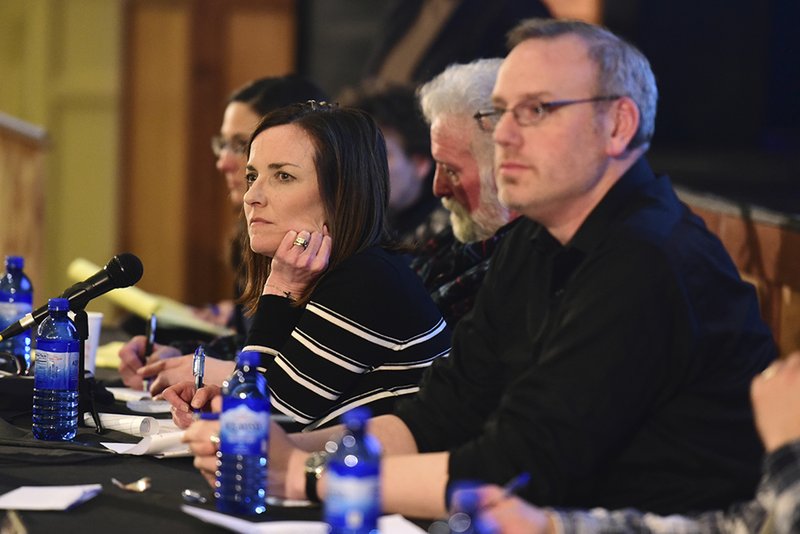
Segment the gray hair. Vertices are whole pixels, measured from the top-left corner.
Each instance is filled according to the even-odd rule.
[[[631,149],[641,146],[647,147],[654,133],[656,109],[658,94],[655,78],[648,60],[639,50],[605,28],[580,21],[557,19],[538,19],[534,18],[523,21],[508,33],[508,44],[509,50],[527,39],[550,39],[564,35],[574,35],[580,38],[587,44],[589,57],[598,65],[598,89],[600,95],[617,95],[630,97],[637,105],[640,115],[640,123],[637,131],[627,147]]]
[[[464,118],[463,122],[469,124],[470,130],[471,148],[479,165],[492,165],[494,148],[491,134],[481,131],[472,117],[478,110],[492,107],[491,97],[493,89],[502,60],[498,57],[489,59],[481,59],[465,64],[454,64],[449,66],[441,73],[418,89],[418,95],[423,113],[428,123],[432,123],[441,116]]]

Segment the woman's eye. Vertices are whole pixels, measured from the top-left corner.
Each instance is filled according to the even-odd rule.
[[[294,178],[293,176],[287,173],[281,171],[277,171],[279,172],[276,172],[275,176],[277,180],[283,182],[293,180]]]
[[[257,174],[253,172],[247,172],[245,176],[245,180],[249,188],[256,180],[257,178]]]

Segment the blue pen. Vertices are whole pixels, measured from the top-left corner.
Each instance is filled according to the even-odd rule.
[[[503,498],[506,498],[527,486],[531,480],[531,476],[529,472],[524,472],[509,480],[503,487]]]
[[[195,380],[195,385],[198,390],[204,386],[204,375],[205,353],[204,348],[201,344],[194,352],[193,361],[193,373]]]

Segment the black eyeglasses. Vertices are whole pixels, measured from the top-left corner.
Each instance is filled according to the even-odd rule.
[[[615,100],[622,97],[615,95],[599,96],[583,99],[564,100],[548,102],[544,102],[533,100],[523,102],[510,109],[497,107],[487,110],[480,110],[473,115],[482,131],[493,132],[503,113],[510,112],[519,126],[529,126],[540,122],[550,113],[562,107],[575,104]]]
[[[227,139],[220,135],[218,135],[211,138],[211,147],[213,152],[216,157],[220,157],[223,150],[228,150],[237,155],[242,155],[246,154],[248,146],[248,141],[246,140],[234,138],[235,139]]]

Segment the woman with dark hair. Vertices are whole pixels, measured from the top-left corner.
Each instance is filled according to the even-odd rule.
[[[416,392],[422,372],[437,357],[449,354],[450,331],[417,276],[387,246],[385,219],[389,190],[385,141],[374,121],[362,111],[311,102],[282,108],[266,115],[251,138],[246,176],[248,189],[244,196],[244,209],[248,225],[249,248],[244,255],[247,282],[242,300],[255,315],[245,348],[262,352],[274,410],[289,416],[299,427],[314,428],[335,421],[340,414],[356,406],[368,405],[374,414],[389,413],[396,399]],[[176,423],[185,427],[191,422],[191,408],[203,407],[220,389],[213,386],[196,391],[188,381],[167,389],[163,396],[173,404]]]
[[[249,141],[253,131],[267,112],[293,103],[324,99],[324,92],[312,82],[300,76],[292,74],[287,76],[261,78],[250,82],[235,90],[228,98],[219,132],[211,140],[211,147],[216,158],[216,167],[226,180],[231,206],[240,216],[231,232],[229,255],[231,268],[236,272],[240,270],[243,247],[238,236],[246,231],[242,208],[243,196],[246,190],[245,171]],[[201,341],[194,339],[176,339],[169,345],[157,345],[153,354],[145,358],[145,336],[134,336],[120,351],[119,372],[126,386],[141,390],[144,377],[154,377],[150,390],[154,395],[172,384],[191,376],[191,355],[177,357],[182,354],[191,353]],[[207,353],[223,360],[233,360],[236,350],[240,348],[249,327],[248,322],[234,302],[241,294],[244,287],[244,279],[238,276],[233,293],[234,299],[229,299],[195,310],[198,317],[213,323],[233,328],[238,335],[222,337],[206,344]],[[228,367],[218,372],[212,363],[207,370],[209,379],[223,380]]]

